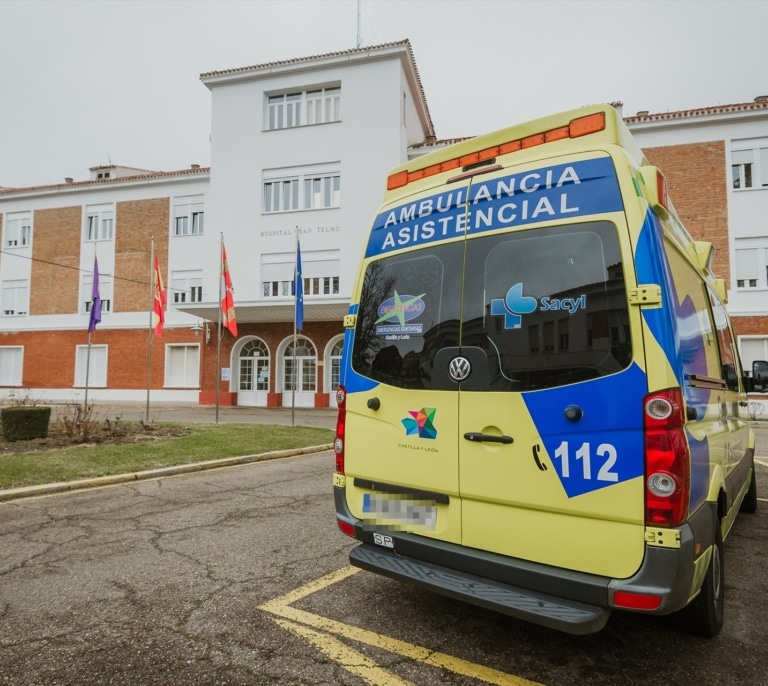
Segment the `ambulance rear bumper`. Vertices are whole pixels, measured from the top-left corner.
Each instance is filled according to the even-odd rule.
[[[604,627],[610,615],[610,609],[568,600],[499,583],[465,573],[447,569],[428,562],[410,559],[396,554],[392,551],[364,544],[353,549],[349,555],[351,564],[366,570],[409,582],[449,597],[493,610],[507,615],[568,633],[580,635],[596,632]]]
[[[663,548],[646,545],[644,560],[635,574],[628,579],[617,579],[540,564],[403,532],[379,530],[352,516],[346,504],[345,488],[335,487],[336,517],[355,531],[355,537],[363,544],[350,551],[349,558],[352,565],[396,579],[405,581],[435,592],[527,621],[571,634],[581,635],[596,632],[604,627],[613,609],[613,599],[615,591],[658,596],[660,605],[650,610],[634,610],[649,614],[666,615],[685,607],[694,592],[694,540],[706,540],[702,532],[713,530],[713,510],[705,506],[684,525],[678,528],[680,545],[676,548]],[[392,547],[374,544],[378,532]]]

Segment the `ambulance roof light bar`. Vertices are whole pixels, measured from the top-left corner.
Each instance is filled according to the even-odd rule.
[[[434,175],[492,159],[498,156],[537,146],[546,143],[569,138],[576,138],[604,130],[606,126],[605,112],[597,112],[573,119],[566,125],[514,140],[478,151],[470,153],[416,170],[403,170],[390,175],[387,180],[387,190],[395,190],[403,187],[412,182]]]

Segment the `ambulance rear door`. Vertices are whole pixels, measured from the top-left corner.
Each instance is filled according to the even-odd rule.
[[[351,513],[373,527],[414,533],[456,543],[461,541],[461,500],[459,494],[458,441],[458,385],[449,379],[446,366],[437,363],[442,350],[459,346],[463,279],[467,181],[414,194],[382,210],[376,219],[363,264],[362,289],[354,317],[355,326],[345,378],[346,398],[345,447],[346,499]]]
[[[638,569],[644,556],[644,514],[642,404],[647,391],[646,375],[634,359],[642,360],[639,314],[629,304],[624,274],[634,272],[619,188],[611,158],[604,157],[571,164],[558,164],[525,173],[498,172],[499,178],[475,178],[470,194],[470,228],[477,225],[482,215],[486,230],[468,233],[463,284],[461,340],[456,349],[443,348],[437,356],[438,366],[445,367],[460,389],[457,433],[463,545],[549,565],[619,578],[628,577]],[[541,207],[538,219],[553,217],[556,221],[537,227],[531,214]],[[517,188],[515,198],[503,197],[500,187]]]

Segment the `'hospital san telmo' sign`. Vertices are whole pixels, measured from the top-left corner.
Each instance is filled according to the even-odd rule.
[[[327,226],[303,227],[298,227],[298,232],[299,236],[310,235],[337,234],[340,232],[340,225],[325,225]],[[271,239],[269,238],[295,237],[297,228],[275,228],[273,229],[265,229],[260,232],[260,238]]]

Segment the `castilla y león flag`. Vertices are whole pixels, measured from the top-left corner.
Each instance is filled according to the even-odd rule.
[[[223,314],[222,322],[223,326],[229,330],[233,336],[237,337],[237,325],[234,306],[233,290],[225,248],[222,242],[222,268],[225,292],[221,302],[222,316]]]
[[[163,287],[163,283],[157,256],[154,257],[153,311],[153,330],[156,337],[161,338],[165,319],[165,308],[167,296]]]

